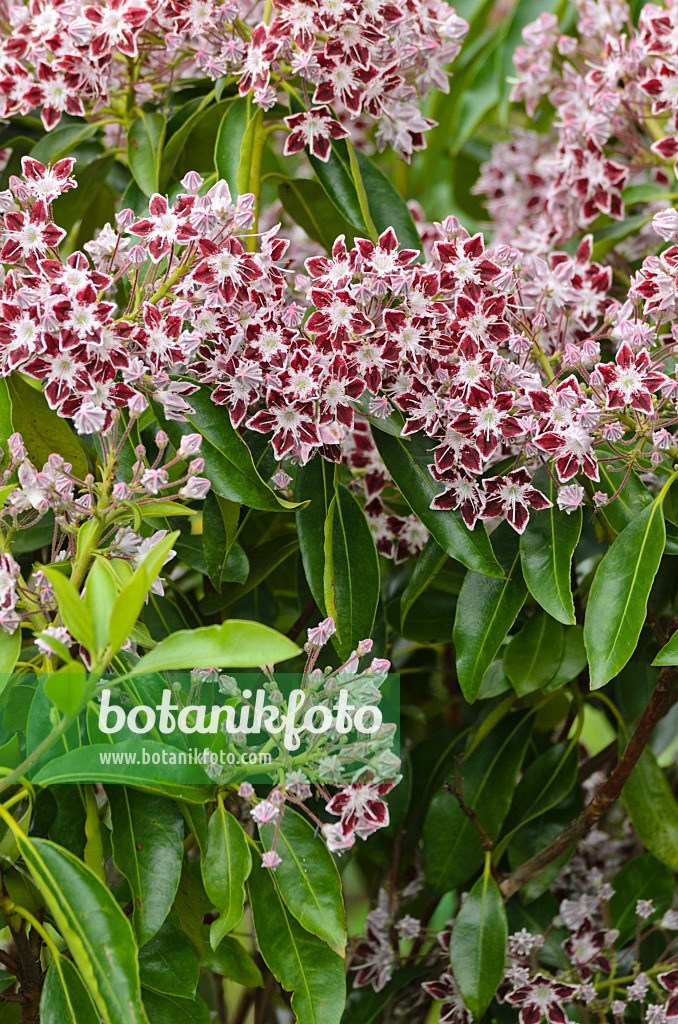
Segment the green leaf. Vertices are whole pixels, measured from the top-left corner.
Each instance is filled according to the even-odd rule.
[[[340,876],[333,858],[324,842],[316,837],[314,828],[305,818],[288,807],[279,826],[275,850],[282,859],[275,872],[275,883],[288,909],[304,928],[325,941],[334,951],[343,956],[347,939],[345,914]],[[272,849],[276,834],[276,824],[258,827],[264,850]]]
[[[378,557],[373,537],[365,516],[356,499],[343,484],[339,484],[335,496],[330,505],[325,525],[324,550],[325,559],[323,579],[326,613],[334,618],[336,631],[332,639],[341,656],[347,659],[362,639],[371,638],[380,594],[380,577]]]
[[[140,978],[142,987],[159,993],[191,999],[195,996],[200,974],[198,959],[190,939],[178,928],[166,921],[159,930],[139,951]]]
[[[97,131],[97,125],[80,123],[66,126],[47,133],[35,144],[30,153],[31,157],[46,164],[54,163],[61,159],[83,142],[91,137]]]
[[[296,480],[296,497],[300,505],[296,512],[296,523],[303,566],[309,588],[319,610],[325,615],[324,582],[324,532],[329,510],[335,495],[335,467],[323,459],[316,457],[298,469]]]
[[[89,994],[77,970],[65,956],[58,955],[53,958],[46,975],[40,1001],[40,1024],[99,1024],[100,1018]]]
[[[92,204],[95,197],[103,186],[115,160],[114,155],[110,154],[91,161],[75,174],[78,187],[67,192],[58,197],[52,204],[53,215],[56,223],[69,233],[73,228],[85,215]]]
[[[352,246],[355,235],[355,229],[345,218],[341,217],[333,204],[320,184],[308,179],[288,179],[278,185],[278,194],[284,210],[296,224],[302,227],[309,237],[320,244],[329,252],[336,238],[341,234],[345,235],[347,246]]]
[[[137,675],[152,672],[215,667],[241,668],[272,664],[289,659],[301,653],[300,649],[288,638],[267,626],[251,621],[232,619],[224,622],[220,625],[180,631],[170,635],[147,654],[129,671],[128,675]]]
[[[117,596],[113,604],[110,619],[108,640],[112,651],[116,652],[122,647],[130,634],[144,606],[147,595],[154,581],[160,572],[175,542],[180,535],[178,531],[174,531],[155,543],[145,555],[135,569],[131,577]]]
[[[198,881],[185,861],[183,867],[180,881],[174,905],[181,928],[193,947],[197,957],[201,959],[205,946],[205,940],[203,932],[203,926],[204,914],[207,909],[202,883]]]
[[[675,883],[674,873],[670,868],[647,852],[626,863],[615,875],[611,882],[614,893],[608,904],[613,927],[619,930],[619,947],[627,944],[635,935],[638,918],[636,911],[637,900],[651,900],[654,906],[654,911],[647,920],[651,922],[660,918],[672,905]]]
[[[20,835],[17,840],[24,861],[72,955],[75,963],[101,1015],[108,1024],[148,1024],[141,1000],[136,948],[130,923],[109,891],[91,870],[69,852],[49,841]]]
[[[487,1009],[503,977],[508,929],[503,901],[497,886],[488,869],[476,882],[466,898],[456,919],[450,939],[450,960],[453,972],[465,1004],[476,1019],[481,1018]]]
[[[380,234],[389,227],[393,228],[401,246],[421,251],[422,247],[421,238],[406,202],[383,171],[365,154],[356,148],[354,152],[367,197],[370,215],[377,230]]]
[[[210,491],[207,495],[203,507],[203,529],[202,538],[204,558],[209,578],[216,590],[220,591],[223,578],[242,584],[246,581],[249,571],[249,561],[241,546],[235,542],[240,506],[220,498]]]
[[[10,634],[3,630],[0,633],[0,693],[2,693],[9,681],[8,676],[13,672],[21,650],[21,631],[18,627],[14,633]]]
[[[546,470],[542,468],[533,476],[533,485],[543,492],[552,503],[551,508],[531,512],[528,525],[520,540],[521,565],[524,579],[530,592],[544,610],[560,622],[573,625],[576,621],[571,585],[572,558],[580,536],[582,525],[582,513],[580,508],[570,515],[562,511],[556,505],[557,488],[553,480]]]
[[[96,646],[93,621],[88,608],[69,578],[56,569],[45,566],[43,570],[51,585],[55,595],[59,612],[65,626],[74,638],[90,652],[95,652]]]
[[[31,462],[40,470],[52,452],[58,452],[67,462],[71,463],[74,475],[83,478],[88,472],[87,460],[79,443],[65,419],[60,418],[48,405],[40,388],[34,388],[17,373],[13,373],[7,379],[7,386],[12,406],[12,429],[21,434]]]
[[[645,620],[650,592],[664,549],[666,533],[661,496],[637,515],[612,544],[597,569],[590,592],[584,624],[584,640],[588,656],[592,689],[600,688],[619,673],[628,662],[635,649]]]
[[[167,125],[167,138],[163,147],[159,175],[159,182],[160,188],[163,192],[171,187],[175,168],[179,159],[187,144],[192,133],[198,130],[201,122],[212,114],[212,109],[205,102],[205,97],[200,97],[189,102],[176,113]],[[181,114],[181,123],[175,127],[175,120]]]
[[[511,638],[504,650],[503,661],[504,672],[518,695],[522,697],[536,690],[542,690],[555,680],[564,655],[565,631],[563,625],[544,612],[539,612],[528,620],[521,630]]]
[[[256,937],[263,960],[285,990],[292,993],[291,1005],[299,1024],[340,1024],[345,1001],[346,982],[343,959],[321,940],[303,929],[290,913],[280,895],[271,872],[262,868],[258,854],[253,872],[248,881],[248,888]]]
[[[187,414],[187,421],[181,423],[165,419],[159,406],[154,403],[153,407],[159,421],[167,433],[173,446],[178,449],[183,436],[197,432],[203,436],[201,455],[205,460],[204,476],[209,479],[215,492],[222,497],[244,504],[251,508],[267,511],[297,508],[296,504],[279,497],[268,487],[256,469],[248,446],[231,424],[227,408],[213,403],[208,389],[204,387],[190,397],[190,404],[196,412]]]
[[[216,170],[219,178],[225,180],[229,186],[233,199],[239,194],[238,187],[238,171],[241,161],[241,152],[250,119],[250,102],[249,97],[238,97],[230,105],[222,119],[216,139],[214,158]]]
[[[178,887],[183,857],[184,823],[182,814],[175,803],[162,797],[138,792],[128,787],[108,786],[107,791],[111,816],[113,861],[130,886],[134,906],[132,921],[138,945],[143,946],[158,930],[169,913]]]
[[[85,707],[94,692],[95,684],[89,680],[84,665],[78,662],[67,661],[65,665],[56,672],[48,674],[45,681],[44,690],[46,694],[59,710],[67,714],[76,714]]]
[[[472,572],[467,574],[459,595],[453,633],[459,683],[466,700],[472,703],[476,698],[485,675],[526,599],[527,590],[521,574],[518,536],[507,523],[502,523],[493,535],[495,553],[506,577],[500,580]]]
[[[32,778],[34,784],[45,787],[63,783],[93,783],[130,785],[142,789],[190,802],[203,803],[212,797],[213,787],[206,782],[203,765],[187,763],[187,752],[143,737],[136,738],[118,743],[99,743],[74,749],[63,755],[49,760]],[[143,751],[150,760],[155,756],[158,763],[144,763]],[[163,764],[163,751],[166,759]]]
[[[667,780],[651,750],[646,747],[622,790],[622,798],[639,839],[648,850],[675,872],[678,868],[678,804]]]
[[[600,450],[604,457],[599,461],[600,489],[610,497],[618,495],[600,510],[615,533],[619,534],[646,506],[652,504],[653,496],[634,471],[627,478],[625,469],[614,468],[618,464],[606,462],[604,456],[608,454],[613,457],[613,452],[602,445]]]
[[[161,994],[149,989],[143,989],[143,1000],[150,1024],[210,1024],[212,1019],[207,1005],[201,997],[197,996],[193,999],[187,999],[176,996]]]
[[[427,441],[420,437],[398,438],[375,428],[373,436],[377,449],[408,505],[446,553],[473,571],[487,576],[500,577],[504,574],[495,558],[487,535],[482,525],[470,532],[463,522],[460,513],[434,510],[430,508],[431,502],[441,489],[431,476],[427,467],[432,460]]]
[[[475,811],[490,840],[497,839],[513,798],[517,779],[532,732],[533,718],[520,713],[504,720],[464,759],[459,767],[464,803]],[[427,887],[436,895],[441,895],[460,886],[469,879],[483,862],[483,850],[477,830],[462,810],[454,794],[443,790],[438,792],[431,803],[423,828],[423,846]],[[456,786],[456,778],[452,776],[449,783]]]
[[[244,884],[252,869],[252,860],[246,836],[236,818],[224,806],[223,796],[219,794],[217,808],[209,820],[207,849],[201,863],[202,876],[206,894],[220,913],[219,919],[212,924],[210,934],[212,947],[216,948],[226,933],[232,930],[242,917],[244,906]]]
[[[242,945],[232,936],[226,934],[221,941],[217,950],[213,950],[206,946],[200,966],[216,974],[232,979],[238,984],[249,989],[263,986],[263,980],[259,969],[252,958]]]
[[[516,788],[508,819],[510,826],[510,835],[515,834],[519,827],[538,817],[559,804],[571,791],[576,782],[578,765],[578,754],[576,743],[562,742],[551,747],[533,761],[528,767]]]
[[[345,220],[354,226],[354,233],[364,235],[368,234],[358,196],[349,165],[348,151],[333,143],[328,161],[324,162],[315,157],[307,150],[307,156],[319,182],[334,206]]]
[[[109,631],[111,616],[118,590],[115,574],[104,559],[96,559],[88,574],[83,593],[83,598],[93,623],[96,650],[101,652],[109,641]]]
[[[128,130],[128,142],[127,153],[130,170],[141,191],[148,197],[158,192],[161,154],[166,128],[166,122],[163,114],[142,112],[140,116],[133,121]]]
[[[598,262],[619,242],[634,234],[652,219],[653,213],[635,215],[618,220],[594,231],[593,236],[592,261]]]
[[[411,577],[400,599],[400,624],[402,629],[408,613],[412,606],[436,577],[449,557],[441,548],[434,537],[430,537],[423,550],[418,557]]]

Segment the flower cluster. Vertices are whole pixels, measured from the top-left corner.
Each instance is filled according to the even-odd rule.
[[[288,119],[298,138],[315,141],[320,157],[325,130],[338,137],[323,112],[330,103],[345,121],[360,119],[378,123],[377,142],[407,156],[424,146],[423,135],[434,123],[420,113],[419,103],[431,87],[448,90],[448,66],[456,56],[468,27],[443,0],[340,0],[276,0],[271,9],[241,0],[212,0],[199,4],[176,0],[111,0],[99,3],[35,0],[9,6],[5,39],[0,46],[0,116],[25,115],[38,106],[46,128],[57,126],[63,114],[120,117],[120,107],[131,94],[139,107],[148,100],[163,99],[171,83],[190,77],[221,79],[236,85],[241,96],[249,95],[266,111],[275,105],[284,84],[300,81],[305,94],[312,91],[311,112]]]

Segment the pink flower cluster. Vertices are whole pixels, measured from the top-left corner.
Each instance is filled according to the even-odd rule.
[[[115,115],[120,99],[132,94],[137,104],[163,98],[172,82],[193,76],[234,81],[242,96],[252,93],[254,102],[269,110],[276,102],[281,81],[301,81],[304,92],[313,91],[314,119],[330,103],[346,122],[360,118],[378,122],[377,142],[382,148],[388,144],[405,156],[424,146],[423,133],[434,124],[421,114],[418,103],[431,87],[448,90],[448,66],[457,55],[468,25],[442,0],[275,0],[271,12],[248,0],[207,0],[199,5],[185,0],[115,0],[92,4],[78,0],[33,0],[8,6],[4,41],[0,45],[0,117],[25,114],[39,105],[45,126],[52,129],[64,115]],[[303,129],[306,136],[314,130],[308,119]]]

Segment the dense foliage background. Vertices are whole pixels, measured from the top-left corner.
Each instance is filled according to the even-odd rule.
[[[0,1023],[104,1024],[369,1024],[374,1021],[668,1022],[678,1016],[677,596],[676,415],[678,7],[611,0],[572,3],[420,0],[113,0],[101,2],[0,3],[0,303],[0,796]],[[290,752],[278,738],[218,731],[200,740],[234,764],[124,762],[124,756],[186,752],[195,736],[101,732],[98,710],[105,689],[128,711],[168,687],[194,727],[196,702],[242,704],[248,678],[285,712],[293,672],[308,702],[329,707],[344,690],[356,707],[388,703],[389,671],[400,675],[399,755],[388,723],[367,741],[330,732]]]

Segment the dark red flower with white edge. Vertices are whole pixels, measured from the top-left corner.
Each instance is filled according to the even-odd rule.
[[[527,526],[530,509],[541,510],[552,506],[552,502],[540,491],[532,486],[531,478],[525,469],[517,469],[505,475],[483,480],[486,497],[485,506],[480,514],[481,518],[488,519],[499,517],[505,518],[518,533],[522,534]]]
[[[457,286],[463,286],[469,283],[481,284],[490,282],[501,273],[501,269],[496,262],[488,258],[485,247],[483,235],[479,233],[472,237],[450,241],[435,241],[433,248],[434,258],[455,274]]]
[[[519,1016],[520,1024],[539,1024],[545,1018],[551,1024],[567,1024],[568,1019],[563,1004],[571,1000],[577,994],[577,986],[553,980],[542,974],[535,974],[528,984],[517,989],[507,996],[507,1002],[521,1007]]]
[[[10,177],[10,186],[14,192],[17,188],[23,188],[33,198],[50,202],[66,191],[77,187],[76,181],[69,177],[73,169],[75,162],[74,158],[69,157],[59,160],[52,167],[47,167],[39,161],[25,155],[21,161],[23,181],[14,176]]]
[[[467,401],[471,411],[466,411],[457,416],[451,424],[452,428],[467,436],[473,436],[474,442],[484,460],[489,458],[497,448],[501,437],[508,439],[518,436],[524,432],[520,423],[515,417],[510,415],[510,411],[514,404],[514,395],[509,392],[501,392],[493,397],[478,395],[472,392]]]
[[[587,919],[582,924],[577,931],[562,943],[562,947],[570,960],[577,968],[582,981],[588,981],[592,976],[594,970],[601,970],[608,974],[611,969],[610,960],[604,955],[603,951],[608,943],[608,933],[604,930],[594,931],[591,920]]]
[[[278,461],[294,449],[302,446],[319,447],[322,442],[316,419],[315,408],[312,402],[290,403],[280,395],[274,395],[270,398],[268,408],[257,413],[247,421],[247,427],[260,433],[273,432],[271,443]]]
[[[565,482],[573,477],[581,470],[590,480],[599,481],[599,471],[592,447],[592,438],[584,427],[573,423],[560,432],[548,431],[534,438],[533,443],[542,451],[551,456],[555,456],[555,466],[561,481]]]
[[[21,212],[9,212],[5,218],[5,243],[0,253],[0,261],[7,263],[13,263],[20,259],[35,255],[41,257],[45,255],[48,249],[57,247],[67,233],[51,221],[45,203],[41,200],[36,200],[28,214]]]
[[[400,272],[417,258],[419,251],[415,249],[403,249],[398,251],[398,239],[392,227],[388,227],[379,237],[376,246],[370,239],[356,238],[355,245],[363,260],[362,272],[382,278],[389,277]]]
[[[46,129],[50,130],[58,124],[64,111],[73,116],[79,117],[84,116],[85,110],[80,96],[81,76],[76,73],[61,72],[54,66],[41,61],[38,67],[38,77],[43,93],[41,118]]]
[[[107,55],[115,48],[127,56],[135,57],[137,53],[136,34],[150,16],[150,8],[131,0],[107,0],[106,5],[92,5],[85,8],[84,15],[94,27],[95,33],[90,45],[92,56],[96,58]]]
[[[665,1009],[665,1018],[668,1023],[678,1018],[678,969],[674,969],[660,974],[657,979],[660,983],[670,994]]]
[[[473,1018],[470,1012],[465,1005],[453,975],[449,972],[445,972],[440,978],[431,982],[422,983],[422,988],[435,1000],[441,1002],[438,1012],[438,1018],[439,1024],[472,1024]]]
[[[312,289],[311,299],[316,308],[307,321],[306,327],[309,332],[314,333],[334,344],[345,344],[353,336],[362,335],[373,329],[373,322],[359,310],[349,293],[342,290],[335,292],[324,289]]]
[[[183,244],[195,237],[197,233],[193,227],[180,215],[174,209],[169,207],[167,199],[156,192],[149,201],[150,218],[144,218],[131,226],[128,230],[131,235],[148,238],[148,250],[153,262],[158,263],[169,253],[175,244]]]
[[[200,284],[216,284],[221,294],[229,305],[238,297],[239,291],[253,281],[263,277],[263,272],[255,257],[247,252],[238,238],[230,237],[221,246],[207,239],[200,239],[199,247],[205,258],[192,273],[193,279]]]
[[[354,783],[346,787],[332,797],[325,807],[328,812],[340,817],[344,828],[354,832],[364,839],[378,829],[389,825],[389,809],[383,798],[393,787],[395,782],[383,782],[381,783]]]
[[[596,369],[603,378],[607,391],[606,396],[608,408],[623,408],[629,405],[637,411],[650,415],[653,410],[651,395],[662,387],[667,381],[666,375],[653,368],[647,349],[641,349],[636,355],[627,343],[623,343],[616,354],[616,364],[598,364]]]
[[[352,968],[357,972],[353,983],[355,988],[365,987],[370,984],[375,992],[381,991],[391,978],[395,956],[389,940],[388,931],[378,928],[368,920],[366,924],[366,931],[365,938],[357,945],[354,955],[357,961]]]
[[[323,105],[284,118],[285,123],[291,130],[286,140],[284,150],[285,155],[289,155],[299,152],[307,147],[313,155],[325,162],[329,160],[331,149],[331,139],[339,139],[347,137],[349,133],[338,121],[333,118],[329,107]]]
[[[459,509],[463,519],[469,529],[473,529],[478,518],[481,514],[485,503],[485,496],[481,490],[476,479],[460,470],[442,478],[433,465],[432,470],[435,479],[442,479],[446,490],[434,498],[430,505],[432,509],[444,511]]]

